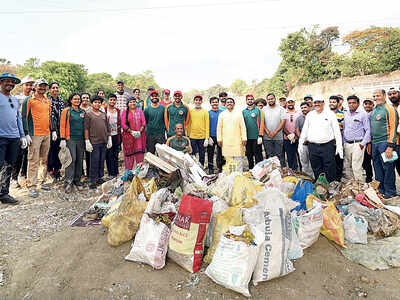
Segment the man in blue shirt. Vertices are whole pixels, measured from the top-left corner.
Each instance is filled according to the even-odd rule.
[[[210,100],[211,110],[209,110],[210,131],[210,135],[208,143],[207,151],[208,157],[208,169],[210,174],[212,174],[214,170],[214,157],[215,147],[217,147],[217,153],[216,162],[219,172],[222,172],[223,159],[222,156],[222,149],[218,146],[217,141],[217,136],[216,132],[218,121],[219,115],[223,111],[219,109],[219,99],[216,97],[211,97]]]
[[[20,79],[16,78],[14,74],[8,73],[4,73],[0,75],[0,141],[0,202],[8,204],[16,204],[19,202],[9,195],[9,188],[12,170],[12,167],[16,160],[19,147],[25,148],[28,146],[28,142],[24,134],[20,111],[19,110],[19,103],[18,99],[10,94],[15,85],[21,83]]]

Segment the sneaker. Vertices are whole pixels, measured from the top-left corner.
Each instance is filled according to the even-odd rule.
[[[48,184],[41,184],[41,189],[45,191],[50,191],[51,189],[50,185]]]
[[[10,184],[11,188],[20,188],[21,187],[17,180],[12,180]]]
[[[29,190],[28,195],[33,198],[37,198],[39,195],[38,191],[35,189],[31,189],[33,190]]]
[[[92,183],[89,185],[89,189],[96,189],[97,187],[98,186],[94,183]]]
[[[73,184],[76,188],[78,191],[82,191],[83,189],[83,184],[80,182],[74,182]]]
[[[66,184],[64,188],[64,192],[67,194],[70,194],[71,193],[73,188],[72,184]]]
[[[11,196],[7,194],[6,194],[2,196],[0,196],[0,201],[5,204],[9,204],[14,205],[18,204],[18,201]]]

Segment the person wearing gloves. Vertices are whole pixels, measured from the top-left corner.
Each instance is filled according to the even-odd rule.
[[[155,146],[157,143],[161,144],[165,144],[165,132],[166,132],[164,120],[165,107],[159,103],[159,95],[157,91],[153,90],[150,95],[151,105],[144,110],[144,114],[146,122],[146,148],[148,152],[155,154]]]
[[[354,179],[358,180],[362,178],[363,172],[362,165],[364,156],[364,152],[368,143],[370,142],[370,122],[368,114],[360,106],[360,99],[355,95],[350,95],[347,99],[349,109],[345,112],[343,124],[344,160],[345,174],[348,179]]]
[[[247,107],[242,112],[246,128],[247,137],[246,150],[246,154],[248,161],[250,170],[253,169],[254,165],[263,160],[262,149],[262,137],[264,129],[264,114],[255,105],[255,100],[253,95],[249,94],[250,95],[246,95],[246,101]]]
[[[199,161],[202,167],[204,167],[205,159],[205,149],[207,148],[209,139],[209,130],[210,124],[208,111],[202,108],[203,99],[201,95],[194,95],[194,102],[195,106],[190,112],[190,118],[187,129],[187,133],[190,139],[192,150],[192,155],[194,156],[198,153],[199,157]]]
[[[109,149],[112,147],[112,139],[110,133],[110,129],[105,112],[101,111],[100,109],[103,102],[103,98],[96,95],[91,98],[92,108],[90,111],[85,113],[84,120],[84,127],[85,145],[86,151],[91,152],[90,179],[89,189],[96,189],[97,185],[104,183],[103,177],[104,175],[104,165],[106,152],[106,148]]]
[[[51,82],[49,85],[49,92],[51,104],[51,116],[52,128],[55,130],[51,132],[51,137],[50,146],[47,163],[47,170],[50,175],[55,182],[61,179],[60,171],[61,167],[61,163],[58,156],[60,148],[60,122],[61,114],[65,107],[65,101],[59,97],[59,84],[56,82]]]
[[[309,157],[315,178],[318,178],[321,173],[325,173],[327,181],[332,183],[336,178],[336,170],[335,155],[338,154],[343,160],[343,152],[342,139],[338,122],[335,114],[328,108],[324,108],[324,101],[322,97],[314,97],[313,104],[314,110],[308,113],[305,120],[300,137],[298,150],[302,156],[303,147],[300,145],[308,145]]]
[[[217,143],[217,127],[219,115],[223,111],[219,109],[219,97],[212,97],[209,99],[211,108],[208,113],[209,115],[210,129],[208,145],[207,149],[208,161],[208,170],[209,174],[214,174],[214,158],[215,148],[217,149],[216,160],[216,164],[219,172],[222,172],[223,159],[222,155],[222,151],[221,147]]]
[[[124,154],[124,161],[126,170],[133,170],[136,166],[136,164],[143,161],[146,145],[146,133],[145,135],[146,122],[145,117],[143,111],[137,108],[136,98],[130,97],[127,103],[127,108],[121,113],[122,138]]]
[[[108,97],[108,104],[105,108],[105,110],[110,128],[110,132],[112,140],[112,147],[106,151],[106,162],[109,178],[110,179],[114,178],[118,176],[118,156],[120,149],[120,145],[122,140],[121,133],[121,114],[120,110],[115,107],[116,101],[117,98],[115,94],[109,94]]]
[[[245,152],[245,148],[247,141],[247,135],[246,128],[242,112],[238,110],[234,110],[235,102],[233,98],[226,98],[226,110],[221,113],[218,120],[217,129],[217,140],[218,144],[222,149],[222,155],[227,158],[231,159],[236,157],[240,158],[244,156]]]
[[[298,137],[296,133],[296,121],[299,116],[299,112],[295,110],[295,102],[292,98],[287,100],[286,113],[287,116],[283,130],[284,134],[283,146],[284,152],[286,155],[289,169],[296,170],[298,169],[298,162],[297,164],[298,158],[297,152],[298,144]]]
[[[68,107],[62,111],[60,122],[60,135],[61,139],[60,146],[61,149],[68,148],[72,158],[72,162],[65,170],[65,174],[64,189],[65,193],[71,193],[74,185],[78,190],[82,190],[82,184],[80,180],[82,175],[83,161],[83,154],[85,149],[84,134],[84,121],[85,111],[80,108],[81,98],[78,93],[72,93],[68,99]]]
[[[24,133],[19,107],[19,103],[18,99],[10,94],[11,90],[14,89],[15,85],[20,83],[20,79],[16,78],[14,74],[8,73],[4,73],[0,75],[0,146],[0,199],[1,203],[14,205],[18,203],[18,201],[9,195],[9,189],[12,170],[17,157],[19,147],[25,149],[28,145],[28,143]]]
[[[396,131],[398,122],[398,117],[396,111],[392,105],[386,103],[386,94],[384,90],[375,90],[373,95],[376,105],[370,115],[370,121],[372,144],[372,156],[375,178],[380,183],[378,189],[385,199],[397,196],[395,181],[395,161],[390,161],[384,162],[382,155],[389,159],[393,158],[393,152],[395,148],[397,135]]]
[[[42,190],[50,190],[50,186],[45,183],[47,171],[47,161],[50,144],[50,135],[53,131],[51,119],[51,102],[45,95],[48,88],[48,84],[46,80],[42,78],[36,80],[34,86],[35,91],[33,95],[25,100],[22,107],[22,118],[24,130],[29,145],[28,152],[28,162],[27,183],[27,187],[29,191],[29,196],[34,198],[38,197],[37,185],[39,169],[41,169],[39,177],[41,182],[41,186]]]

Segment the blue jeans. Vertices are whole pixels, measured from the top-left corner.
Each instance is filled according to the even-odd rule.
[[[190,139],[192,149],[192,153],[191,153],[194,157],[198,152],[199,156],[199,161],[202,167],[204,167],[205,159],[205,152],[204,143],[204,139]]]
[[[16,160],[20,145],[20,138],[8,138],[0,137],[0,196],[7,195],[9,192],[9,188],[12,171]]]
[[[384,153],[387,147],[387,142],[381,142],[376,144],[372,144],[372,155],[373,165],[375,173],[375,179],[380,182],[379,187],[379,192],[387,196],[396,196],[395,175],[395,162],[388,162],[384,163],[380,153]]]
[[[298,168],[298,162],[297,164],[298,159],[297,155],[298,141],[292,144],[290,141],[291,140],[284,140],[284,151],[286,155],[288,164],[288,167],[293,170],[297,170]]]
[[[280,161],[281,167],[285,167],[286,165],[284,157],[283,146],[283,140],[268,140],[263,138],[264,150],[265,148],[266,154],[266,158],[271,158],[269,157],[277,156],[278,157]]]
[[[91,156],[90,177],[90,181],[93,185],[94,184],[96,183],[98,179],[102,178],[104,175],[104,166],[106,150],[106,146],[105,142],[100,144],[93,144],[93,151],[91,152]]]

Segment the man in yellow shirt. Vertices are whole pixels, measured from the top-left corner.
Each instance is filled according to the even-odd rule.
[[[203,99],[201,95],[194,95],[194,102],[195,106],[190,112],[190,118],[187,131],[189,136],[192,148],[192,155],[199,154],[199,160],[200,164],[204,167],[205,157],[205,150],[208,145],[209,133],[209,116],[208,111],[202,108],[202,103]]]

